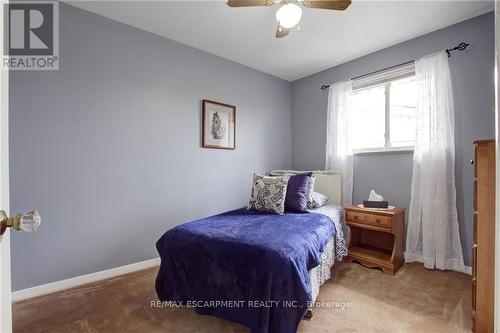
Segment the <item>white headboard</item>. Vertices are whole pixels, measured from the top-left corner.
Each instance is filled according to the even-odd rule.
[[[304,171],[292,170],[274,170],[269,173],[274,174],[295,174],[307,172],[312,172],[316,178],[315,182],[314,191],[321,193],[325,195],[329,198],[329,202],[339,205],[341,205],[341,175],[337,172],[329,170]]]

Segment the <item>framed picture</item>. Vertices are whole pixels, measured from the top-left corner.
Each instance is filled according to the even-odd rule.
[[[202,125],[202,147],[206,148],[227,149],[235,149],[235,127],[236,107],[231,105],[216,102],[208,100],[203,100]]]

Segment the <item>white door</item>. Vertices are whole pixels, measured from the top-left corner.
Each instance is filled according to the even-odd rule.
[[[11,319],[11,288],[10,245],[10,230],[8,227],[6,232],[0,236],[0,289],[0,332],[5,333],[11,332],[12,328]],[[7,108],[4,108],[4,95],[3,93],[5,80],[2,73],[1,83],[2,95],[2,108],[0,118],[0,154],[1,158],[0,163],[0,206],[8,213],[9,202],[8,195],[8,180],[7,176],[8,160],[7,146],[6,142],[7,138],[6,132],[7,124],[6,126]]]
[[[0,210],[5,210],[9,215],[9,199],[8,168],[9,164],[8,157],[8,84],[8,71],[4,70],[0,68]],[[10,227],[0,238],[0,297],[0,332],[7,333],[12,331],[11,289],[10,244]],[[0,5],[0,45],[4,45],[3,42],[4,30],[3,21],[4,13],[3,13],[5,1],[1,0]]]

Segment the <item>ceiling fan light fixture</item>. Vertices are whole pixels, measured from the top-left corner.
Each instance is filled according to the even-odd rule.
[[[277,10],[276,15],[276,19],[282,27],[287,28],[292,28],[300,22],[302,15],[302,8],[298,5],[294,3],[285,3]]]

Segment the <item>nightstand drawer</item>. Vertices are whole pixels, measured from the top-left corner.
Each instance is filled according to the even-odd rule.
[[[347,211],[346,214],[346,219],[351,221],[358,222],[364,222],[365,218],[365,214],[356,212]]]
[[[374,225],[384,227],[390,227],[391,225],[391,218],[386,216],[377,215],[373,215],[355,212],[350,211],[346,211],[346,219],[349,221],[366,224]]]
[[[386,227],[390,227],[391,225],[391,220],[389,217],[376,215],[366,215],[365,218],[365,222],[370,224],[382,226]]]

